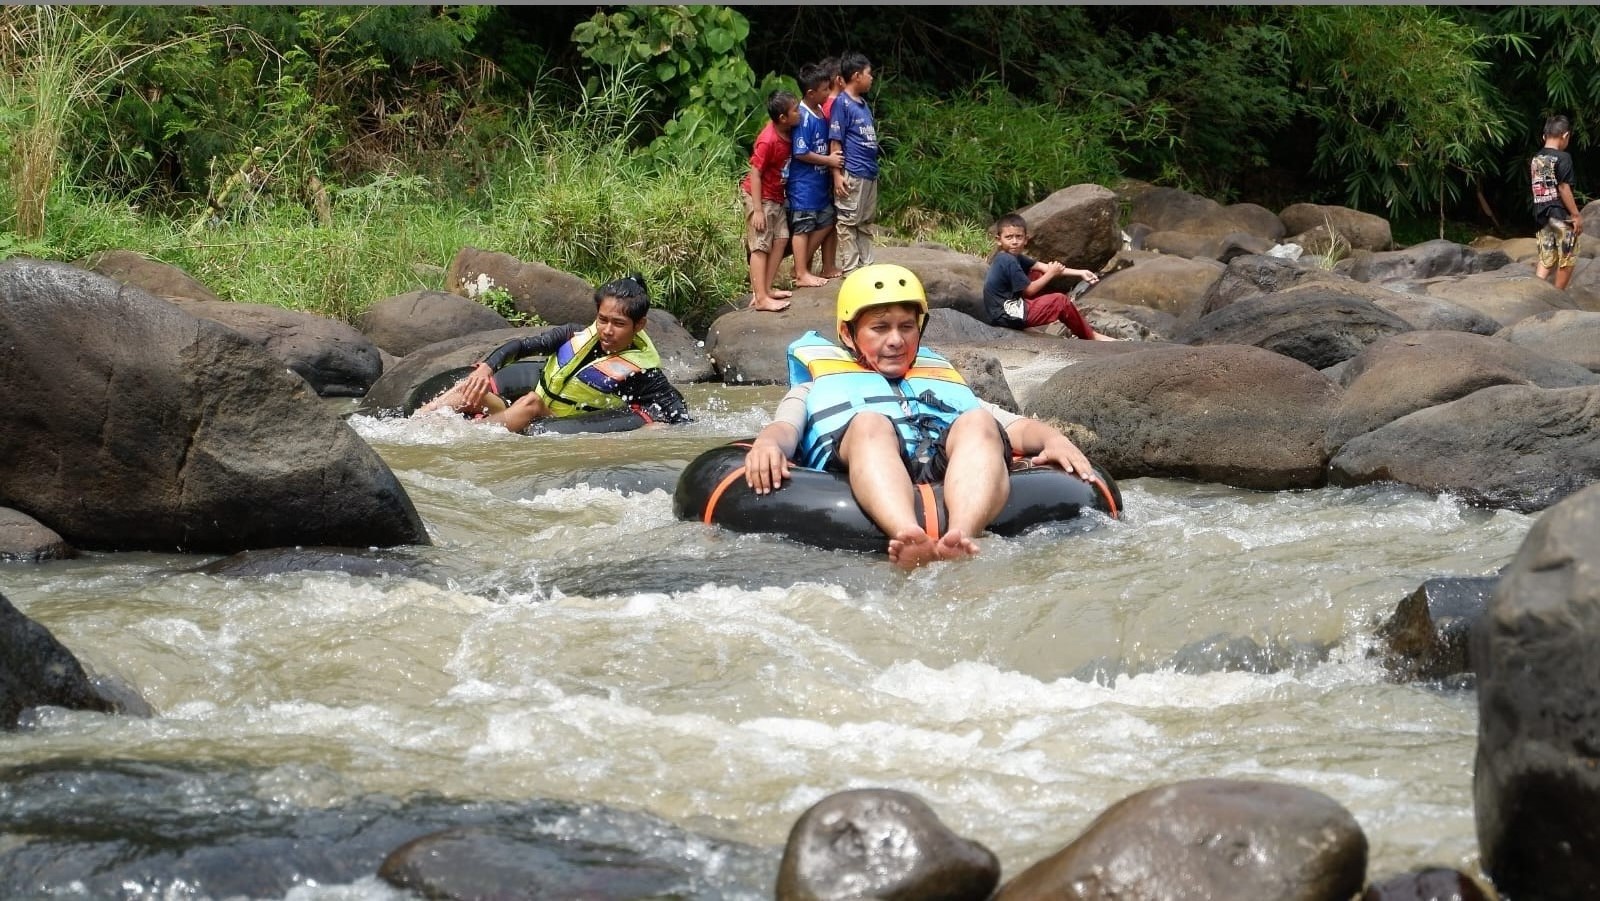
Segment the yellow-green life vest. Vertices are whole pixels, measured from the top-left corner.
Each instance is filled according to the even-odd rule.
[[[617,393],[625,380],[638,372],[660,366],[659,354],[645,331],[637,331],[629,348],[619,353],[605,354],[588,360],[599,341],[597,329],[592,324],[575,334],[548,358],[535,390],[558,418],[590,412],[616,409],[625,405],[624,399]]]

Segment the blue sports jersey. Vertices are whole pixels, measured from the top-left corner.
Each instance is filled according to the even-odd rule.
[[[875,180],[878,176],[878,147],[874,117],[864,101],[852,98],[847,91],[837,96],[832,108],[829,126],[829,139],[841,141],[844,154],[845,171],[860,178]]]
[[[829,167],[807,163],[796,158],[791,160],[788,187],[788,207],[800,211],[818,211],[829,207],[832,192]],[[802,103],[800,107],[800,121],[792,133],[792,152],[795,157],[807,153],[828,154],[828,122]]]

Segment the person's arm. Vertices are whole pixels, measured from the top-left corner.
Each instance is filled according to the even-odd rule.
[[[540,335],[528,336],[512,339],[494,350],[474,364],[471,371],[461,384],[464,404],[476,407],[490,390],[494,373],[512,361],[535,355],[551,353],[572,337],[579,330],[578,326],[569,325],[550,329]]]
[[[653,421],[664,423],[683,423],[693,421],[684,398],[660,368],[653,367],[633,374],[623,381],[618,392],[625,400],[641,408],[644,414]]]
[[[798,446],[801,432],[805,423],[805,399],[809,392],[809,384],[793,387],[780,403],[773,422],[763,428],[754,440],[745,460],[745,474],[747,485],[760,496],[780,488],[782,480],[789,477],[790,461]]]
[[[1575,235],[1582,235],[1583,225],[1581,213],[1577,207],[1570,183],[1563,182],[1558,185],[1558,193],[1562,203],[1567,211],[1574,230]]]
[[[763,214],[760,199],[760,169],[754,158],[744,184],[741,185],[741,195],[747,214],[747,221],[758,233],[765,231],[765,218]]]
[[[1066,471],[1086,480],[1096,480],[1097,476],[1087,458],[1075,444],[1058,430],[1037,419],[1019,417],[1004,429],[1014,450],[1031,456],[1030,462],[1036,465],[1056,464]]]

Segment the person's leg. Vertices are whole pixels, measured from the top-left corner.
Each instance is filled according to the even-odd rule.
[[[858,222],[863,180],[847,173],[844,177],[846,189],[844,196],[836,198],[837,265],[841,272],[848,272],[863,265],[857,244],[859,237]]]
[[[890,537],[888,549],[890,560],[904,569],[915,568],[938,558],[935,541],[922,529],[915,512],[914,489],[901,455],[899,436],[889,418],[877,413],[860,413],[853,417],[837,449],[838,458],[846,467],[853,495],[867,517]]]
[[[489,416],[485,421],[502,425],[511,432],[520,433],[536,420],[550,416],[552,411],[537,393],[531,392],[519,398],[503,411]]]
[[[1094,340],[1097,336],[1076,307],[1064,293],[1047,293],[1027,300],[1025,304],[1026,315],[1025,322],[1027,327],[1038,327],[1059,322],[1078,338],[1086,340]]]
[[[1557,268],[1559,260],[1559,235],[1557,229],[1552,225],[1548,224],[1541,228],[1536,237],[1537,258],[1536,277],[1541,280],[1549,280],[1551,272]]]
[[[872,243],[872,232],[876,217],[878,201],[878,182],[875,178],[862,181],[861,199],[857,210],[855,244],[861,266],[871,265],[875,260]]]
[[[821,250],[821,258],[819,267],[819,274],[826,278],[836,278],[845,274],[837,264],[838,256],[838,228],[836,218],[824,231],[820,240]]]
[[[766,292],[768,296],[777,300],[785,300],[792,297],[792,292],[775,288],[788,243],[789,236],[787,227],[786,212],[781,204],[763,200],[762,207],[767,229],[768,249],[765,278]]]
[[[812,255],[816,247],[816,239],[818,235],[814,212],[802,211],[791,216],[790,225],[792,254],[794,261],[794,279],[796,287],[820,287],[827,284],[827,280],[812,273],[810,268]]]
[[[946,454],[948,459],[944,476],[944,496],[947,514],[947,530],[938,543],[937,552],[941,558],[970,556],[978,550],[971,539],[982,533],[999,514],[1008,499],[1010,487],[1005,447],[998,424],[988,411],[980,408],[963,413],[951,427],[945,439]]]
[[[1558,260],[1554,284],[1557,289],[1565,290],[1575,272],[1576,260],[1575,256],[1577,237],[1575,230],[1569,227],[1562,228],[1557,244],[1557,250]]]

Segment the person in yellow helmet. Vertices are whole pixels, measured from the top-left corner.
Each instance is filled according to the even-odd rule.
[[[1088,481],[1098,478],[1084,454],[1058,430],[1038,420],[1022,417],[978,399],[947,359],[920,345],[929,310],[923,286],[915,274],[901,265],[875,264],[852,271],[840,287],[836,311],[838,345],[812,330],[791,344],[788,351],[790,390],[780,402],[772,422],[760,431],[745,458],[745,482],[759,495],[778,489],[793,465],[846,473],[856,502],[887,537],[887,556],[899,567],[910,570],[935,560],[964,558],[979,553],[974,540],[1000,513],[1009,493],[1009,467],[1013,450],[1029,456],[1035,465],[1053,464]],[[915,483],[944,481],[948,528],[942,536],[928,535],[915,514]]]

